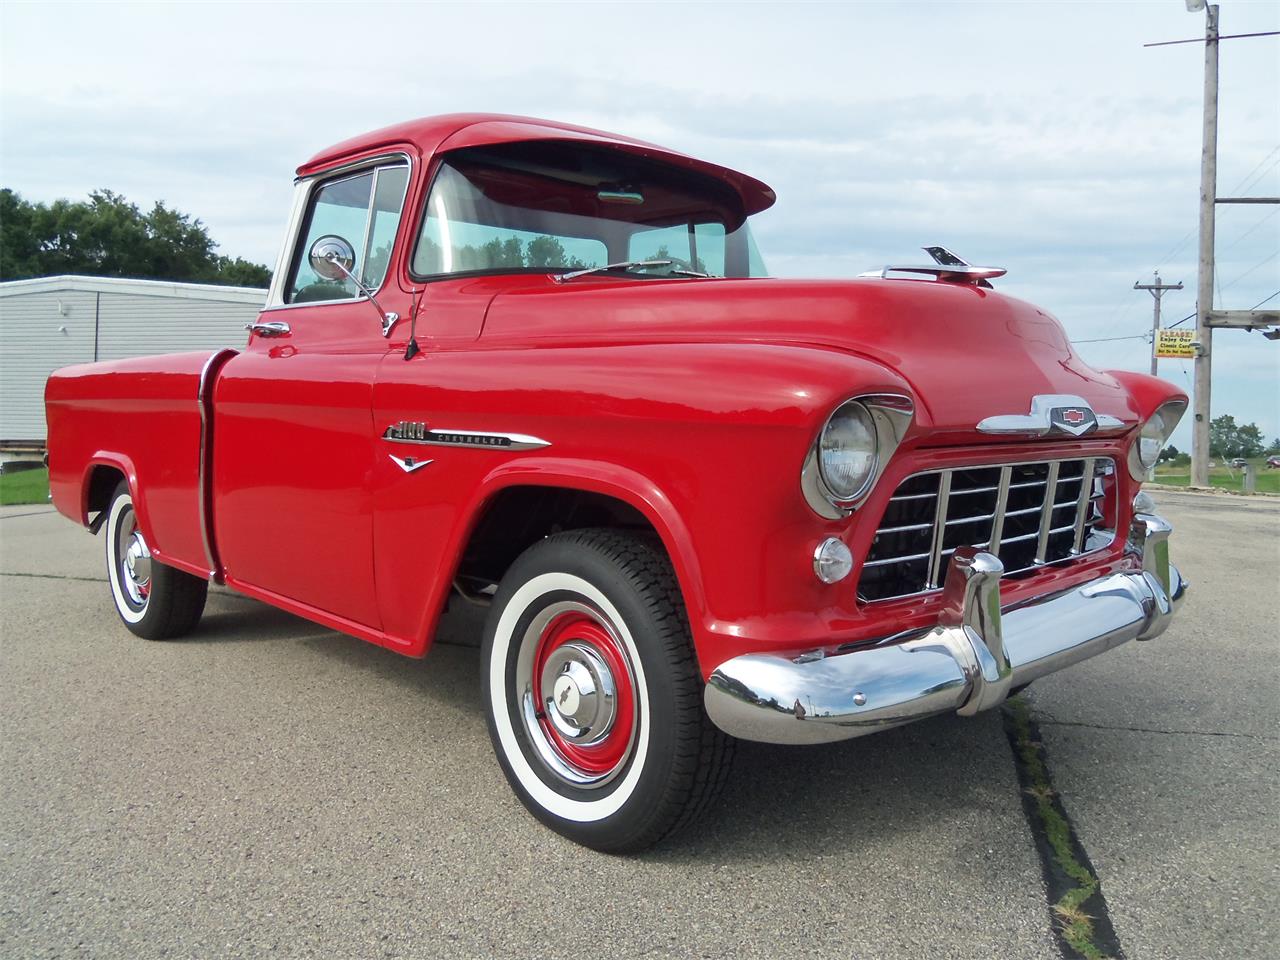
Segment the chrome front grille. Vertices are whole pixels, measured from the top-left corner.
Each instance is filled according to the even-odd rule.
[[[1112,541],[1097,527],[1101,518],[1102,476],[1115,469],[1110,458],[1083,458],[955,468],[912,475],[899,484],[882,517],[861,574],[858,591],[861,600],[876,601],[927,592],[940,588],[950,556],[959,545],[974,545],[999,556],[1009,574],[1064,560],[1099,549]]]

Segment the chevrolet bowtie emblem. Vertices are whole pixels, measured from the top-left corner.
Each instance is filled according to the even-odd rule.
[[[426,459],[416,459],[412,457],[401,458],[394,455],[389,455],[390,459],[406,473],[411,473],[430,464],[434,460]]]
[[[1103,414],[1096,414],[1084,398],[1072,395],[1037,395],[1033,397],[1029,414],[1006,414],[989,417],[976,424],[979,431],[991,434],[1026,434],[1042,436],[1057,432],[1079,437],[1095,431],[1123,429],[1126,425],[1117,418]]]

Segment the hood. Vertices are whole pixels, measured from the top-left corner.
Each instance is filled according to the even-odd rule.
[[[1084,398],[1096,411],[1134,426],[1140,417],[1128,390],[1110,375],[1089,368],[1074,351],[1057,319],[1039,308],[991,289],[941,281],[863,279],[846,281],[581,279],[560,285],[540,276],[538,282],[497,295],[484,322],[483,340],[589,344],[649,342],[778,342],[833,348],[877,361],[904,377],[917,395],[917,423],[929,429],[930,443],[1017,441],[1026,437],[996,437],[975,432],[976,424],[989,416],[1029,413],[1033,396],[1048,393]]]

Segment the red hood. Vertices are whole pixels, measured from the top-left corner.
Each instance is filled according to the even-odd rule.
[[[658,341],[740,341],[795,343],[835,348],[876,360],[906,378],[920,405],[916,422],[932,428],[931,442],[944,443],[998,439],[975,433],[975,424],[991,415],[1028,413],[1034,394],[1063,394],[1083,397],[1096,411],[1135,425],[1141,417],[1127,389],[1109,374],[1092,369],[1074,352],[1058,320],[1038,307],[989,289],[939,281],[889,280],[815,281],[751,280],[629,280],[585,278],[561,285],[540,277],[535,283],[502,293],[493,301],[485,322],[483,339],[571,343]]]

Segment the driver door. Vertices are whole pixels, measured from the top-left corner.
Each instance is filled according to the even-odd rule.
[[[407,158],[398,157],[312,184],[287,275],[273,285],[273,297],[243,352],[225,364],[214,391],[213,476],[215,535],[228,582],[243,591],[371,629],[381,631],[374,580],[372,469],[375,452],[372,396],[378,365],[388,351],[378,309],[349,279],[325,277],[333,270],[314,270],[307,254],[319,239],[344,239],[354,254],[351,270],[370,290],[379,291],[388,275],[410,170]],[[389,311],[398,301],[399,291],[389,289],[377,299]]]

